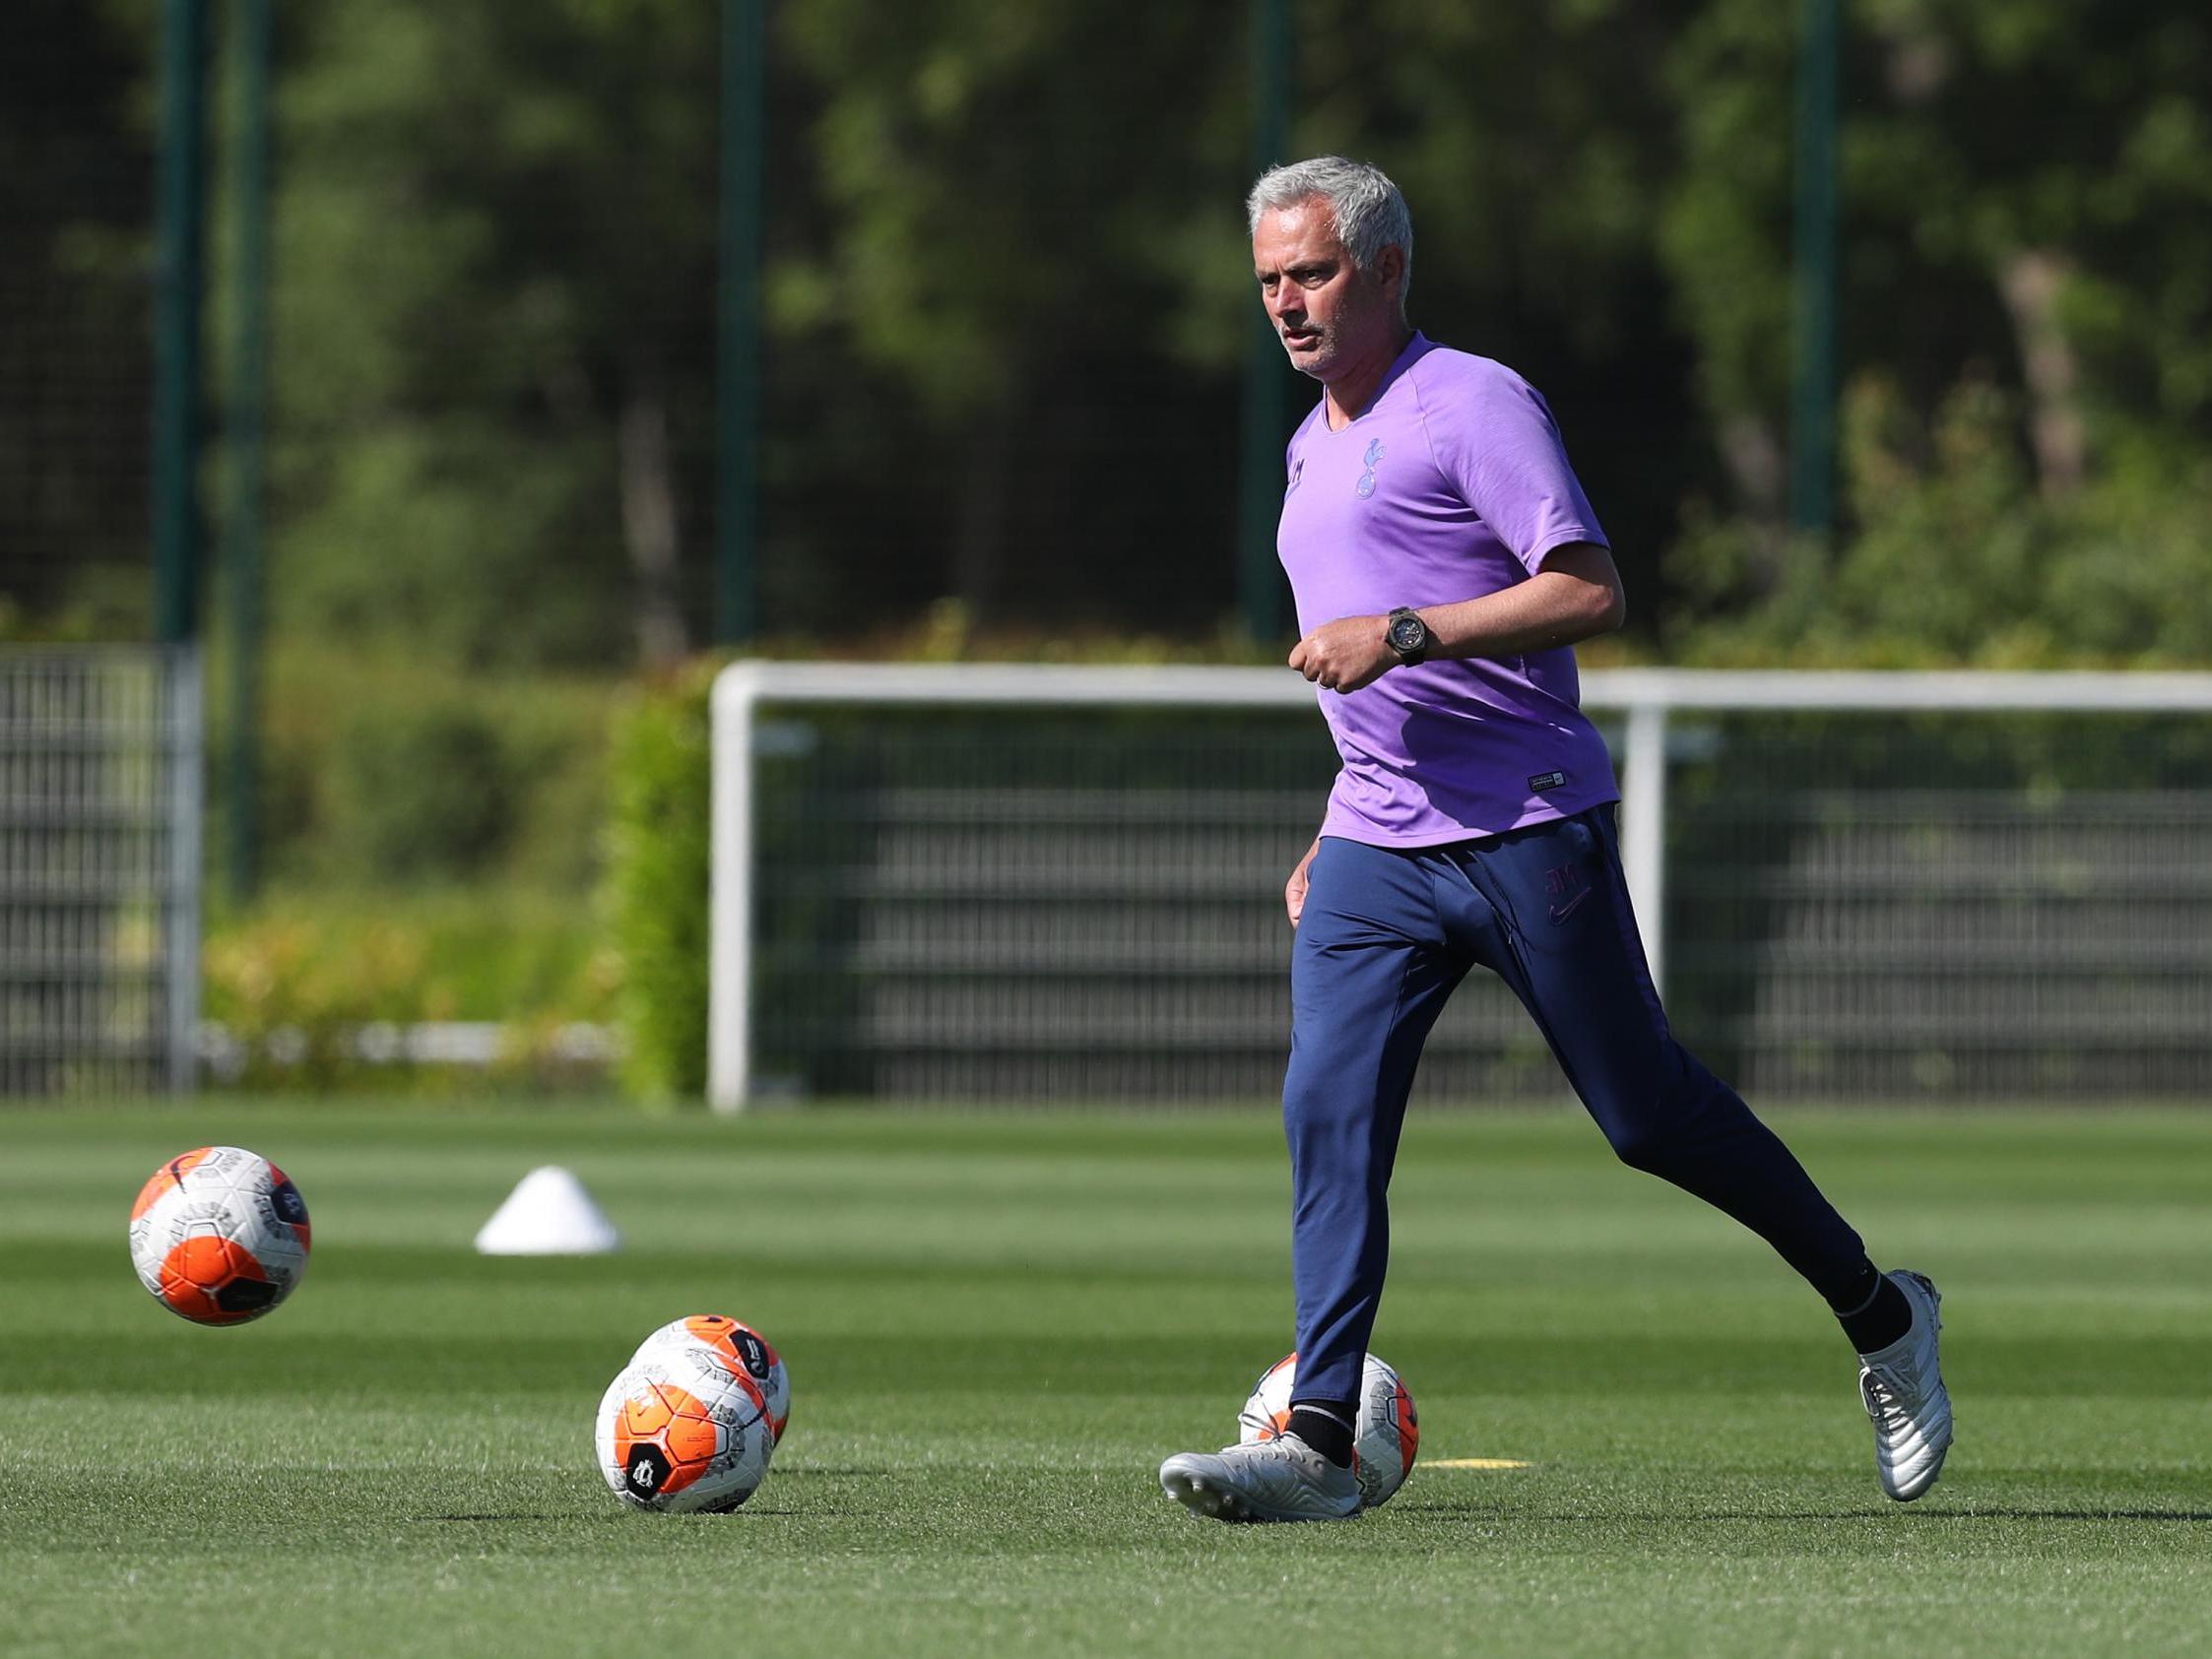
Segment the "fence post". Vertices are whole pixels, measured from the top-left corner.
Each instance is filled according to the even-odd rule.
[[[197,487],[202,436],[201,372],[204,237],[204,137],[205,23],[203,0],[165,0],[162,29],[155,328],[155,376],[152,441],[155,638],[169,646],[196,639],[203,524]]]
[[[1282,493],[1282,461],[1291,374],[1274,331],[1249,297],[1243,374],[1239,476],[1238,579],[1239,611],[1245,632],[1258,644],[1273,643],[1283,621],[1285,581],[1276,556],[1276,536]],[[1253,175],[1286,160],[1295,54],[1288,0],[1250,0]]]
[[[1833,529],[1837,283],[1837,113],[1841,25],[1839,0],[1801,0],[1795,94],[1790,421],[1789,467],[1789,517],[1793,533],[1825,540]]]
[[[231,0],[229,35],[231,121],[228,150],[228,195],[233,237],[229,273],[231,337],[224,429],[228,496],[218,557],[223,591],[227,597],[229,680],[228,794],[228,890],[233,904],[251,901],[259,886],[260,691],[263,621],[263,529],[270,182],[271,0]]]
[[[196,1087],[198,1027],[200,1007],[201,814],[205,745],[200,650],[188,640],[161,652],[161,672],[166,677],[168,815],[168,856],[164,978],[166,1008],[165,1083],[171,1094],[187,1094]]]
[[[716,567],[713,637],[718,644],[742,643],[759,629],[758,504],[762,350],[759,290],[763,241],[766,54],[765,0],[722,0],[721,31],[716,508]]]

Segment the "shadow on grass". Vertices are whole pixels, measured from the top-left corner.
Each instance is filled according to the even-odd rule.
[[[856,1517],[861,1512],[831,1508],[769,1508],[748,1504],[727,1517],[734,1520],[742,1520],[747,1517],[813,1520],[818,1519],[842,1520]]]
[[[566,1519],[570,1522],[618,1522],[622,1515],[544,1515],[523,1510],[507,1510],[493,1515],[409,1515],[413,1522],[513,1522],[517,1519]]]
[[[528,1512],[462,1512],[413,1515],[405,1518],[412,1523],[442,1524],[539,1522],[565,1520],[590,1520],[606,1524],[621,1522],[627,1517],[622,1511],[617,1510],[588,1516],[571,1513]],[[774,1471],[775,1481],[879,1479],[890,1471],[861,1467],[819,1467],[798,1466]],[[826,1517],[837,1518],[846,1510],[770,1508],[750,1503],[738,1512],[748,1515],[799,1518]]]
[[[1591,1523],[1670,1525],[1734,1522],[1831,1522],[1886,1519],[1917,1524],[2010,1520],[2175,1523],[2212,1523],[2212,1511],[2174,1509],[2077,1509],[1987,1506],[1971,1509],[1910,1509],[1872,1506],[1835,1511],[1702,1511],[1696,1512],[1530,1513],[1494,1504],[1430,1502],[1399,1506],[1401,1512],[1441,1516],[1461,1516],[1494,1521],[1507,1518],[1524,1523],[1587,1524]]]
[[[588,1516],[571,1513],[533,1512],[502,1512],[409,1515],[408,1521],[421,1524],[479,1524],[568,1521],[596,1522],[602,1524],[626,1524],[630,1517],[622,1511]],[[858,1512],[831,1508],[777,1508],[748,1503],[725,1514],[674,1517],[679,1519],[741,1520],[746,1517],[831,1519],[845,1518]]]
[[[2212,1522],[2212,1511],[2169,1509],[2046,1509],[1993,1506],[1967,1510],[1936,1510],[1909,1511],[1903,1518],[1926,1522],[1997,1519],[2081,1521],[2120,1521],[2199,1523]]]

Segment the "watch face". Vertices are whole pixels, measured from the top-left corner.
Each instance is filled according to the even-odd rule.
[[[1389,637],[1394,647],[1402,653],[1416,649],[1423,643],[1426,634],[1425,626],[1417,616],[1402,616],[1396,619],[1390,624]]]

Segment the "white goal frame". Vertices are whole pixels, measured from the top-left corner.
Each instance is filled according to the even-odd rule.
[[[1314,688],[1282,669],[1243,667],[863,664],[744,660],[723,669],[712,687],[708,1100],[718,1113],[740,1112],[752,1095],[753,763],[758,713],[765,704],[920,707],[1286,709],[1314,705]],[[1616,761],[1620,776],[1623,861],[1655,982],[1664,988],[1663,855],[1667,787],[1664,759],[1672,712],[1999,712],[2212,714],[2212,672],[1786,670],[1587,670],[1581,676],[1584,709],[1625,715],[1625,737]]]

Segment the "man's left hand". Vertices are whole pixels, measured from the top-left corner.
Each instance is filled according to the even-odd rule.
[[[1288,665],[1325,689],[1347,693],[1368,686],[1400,661],[1388,644],[1385,617],[1377,615],[1340,618],[1323,625],[1301,640],[1289,654]]]

